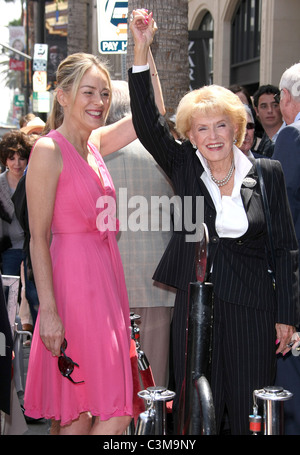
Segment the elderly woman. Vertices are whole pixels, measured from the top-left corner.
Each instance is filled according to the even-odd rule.
[[[274,246],[276,254],[276,293],[267,268],[267,230],[255,162],[247,158],[239,149],[244,139],[247,120],[244,106],[237,96],[225,88],[214,85],[195,90],[185,95],[179,104],[176,116],[176,128],[186,140],[180,145],[170,133],[166,121],[159,113],[154,103],[151,78],[155,77],[147,70],[146,56],[155,31],[155,24],[149,20],[147,30],[139,30],[139,12],[133,11],[130,27],[135,42],[134,65],[129,72],[129,81],[133,121],[138,137],[170,178],[184,206],[188,195],[192,202],[192,220],[197,219],[196,206],[197,197],[202,196],[204,200],[204,221],[208,228],[210,240],[209,253],[211,268],[210,280],[214,287],[214,326],[211,386],[213,394],[218,432],[226,407],[228,412],[231,434],[249,434],[248,418],[252,411],[252,390],[273,384],[277,353],[286,354],[297,320],[296,309],[298,302],[298,248],[286,194],[283,174],[279,163],[271,160],[261,160],[264,179],[270,206]],[[195,244],[184,220],[182,231],[177,227],[156,271],[154,279],[177,288],[173,322],[174,373],[176,382],[176,392],[179,397],[184,374],[186,325],[189,283],[196,280],[195,269]],[[178,403],[174,401],[175,418]]]
[[[14,205],[11,199],[22,176],[26,167],[33,141],[30,137],[17,130],[6,133],[3,137],[0,143],[0,159],[2,163],[6,168],[6,171],[0,175],[0,207],[2,207],[0,226],[0,239],[2,263],[2,273],[8,275],[20,275],[20,267],[23,257],[24,232],[17,219],[14,209]]]

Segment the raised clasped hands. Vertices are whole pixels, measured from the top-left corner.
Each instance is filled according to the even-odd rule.
[[[133,10],[129,17],[129,27],[133,36],[135,45],[144,45],[149,47],[151,44],[157,28],[156,22],[154,21],[152,12],[148,13],[148,10],[144,9],[136,9],[138,10]]]

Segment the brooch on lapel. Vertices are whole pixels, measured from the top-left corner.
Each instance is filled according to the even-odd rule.
[[[249,188],[253,188],[256,184],[257,183],[256,180],[250,177],[247,177],[243,180],[242,185]]]

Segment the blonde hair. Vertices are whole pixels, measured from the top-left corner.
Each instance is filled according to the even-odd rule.
[[[65,58],[58,66],[56,74],[57,88],[59,88],[66,92],[72,92],[73,103],[74,102],[81,81],[86,71],[95,66],[105,75],[108,81],[110,93],[111,91],[111,81],[109,71],[99,57],[91,54],[83,53],[74,53]],[[54,96],[52,109],[47,121],[47,130],[58,128],[62,123],[64,115],[63,108],[59,103],[56,96],[56,91]],[[111,104],[111,96],[109,102]]]
[[[206,116],[211,114],[220,113],[228,116],[231,122],[238,130],[235,137],[237,147],[240,147],[244,140],[247,117],[244,106],[238,96],[229,90],[221,86],[215,85],[209,85],[192,91],[186,94],[181,100],[178,106],[176,116],[176,128],[182,137],[189,139],[188,134],[191,128],[192,119],[198,115]]]

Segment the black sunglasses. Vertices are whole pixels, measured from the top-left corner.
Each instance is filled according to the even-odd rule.
[[[255,128],[255,124],[251,122],[248,122],[246,125],[246,129],[254,129]]]
[[[283,89],[282,89],[274,95],[274,99],[277,104],[280,104],[281,97],[281,93]]]
[[[67,342],[65,338],[60,348],[61,354],[58,359],[58,367],[61,374],[75,384],[83,383],[85,381],[81,381],[77,382],[72,379],[71,376],[75,366],[79,367],[79,365],[73,361],[70,357],[66,356],[65,351],[67,347]]]
[[[280,104],[280,92],[279,92],[274,95],[274,99],[277,104]]]

